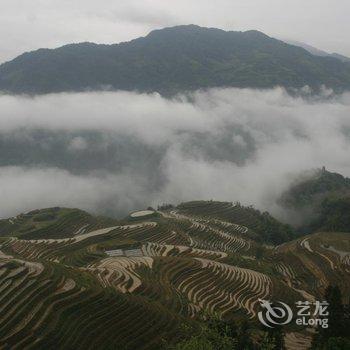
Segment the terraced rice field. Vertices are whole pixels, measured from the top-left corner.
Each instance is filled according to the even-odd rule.
[[[197,321],[202,318],[203,313],[216,314],[227,320],[248,319],[258,326],[259,299],[282,300],[291,304],[298,300],[313,300],[319,297],[330,282],[339,284],[343,290],[350,290],[350,274],[349,255],[325,234],[319,233],[272,248],[266,248],[265,257],[257,259],[254,255],[259,243],[254,240],[254,224],[249,228],[244,219],[233,222],[232,209],[224,202],[221,208],[215,201],[215,205],[197,206],[190,204],[191,210],[181,207],[171,211],[159,212],[157,216],[138,216],[136,222],[118,222],[105,219],[95,219],[77,212],[68,212],[70,219],[66,221],[64,215],[55,210],[55,217],[40,228],[31,226],[37,214],[46,220],[50,211],[33,213],[20,219],[29,230],[20,233],[17,219],[13,218],[15,234],[11,235],[6,221],[6,234],[2,234],[0,249],[0,349],[109,349],[158,349],[163,339],[174,340],[183,324],[195,327]],[[310,338],[306,332],[287,331],[286,342],[288,349],[308,349]],[[70,235],[65,227],[63,235],[58,222],[69,222]],[[336,240],[346,239],[345,234],[337,234]]]
[[[151,210],[145,210],[143,211],[139,211],[131,213],[130,216],[133,218],[138,218],[142,217],[149,216],[155,213],[155,211]]]

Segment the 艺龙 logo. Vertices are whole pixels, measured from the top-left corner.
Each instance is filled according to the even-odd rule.
[[[291,322],[293,317],[293,313],[290,307],[286,304],[282,302],[272,303],[270,301],[259,299],[260,303],[264,310],[258,313],[258,317],[261,323],[267,327],[272,328],[277,325],[285,325]]]
[[[295,304],[296,308],[298,309],[295,314],[295,324],[298,326],[302,326],[313,327],[320,326],[323,328],[328,328],[328,319],[329,313],[327,309],[330,304],[326,301],[316,301],[297,301]],[[279,325],[285,325],[291,322],[293,317],[293,311],[288,305],[280,301],[272,303],[270,301],[259,299],[259,301],[263,310],[258,313],[258,317],[261,323],[267,327],[272,328]]]

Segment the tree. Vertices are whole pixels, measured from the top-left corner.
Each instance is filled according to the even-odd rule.
[[[167,347],[167,349],[176,350],[235,350],[237,342],[235,338],[237,334],[237,328],[234,322],[226,322],[222,320],[217,316],[213,316],[206,321],[206,322],[201,324],[200,331],[195,334],[185,338],[173,346]]]
[[[329,313],[328,320],[328,328],[323,328],[322,334],[325,338],[336,337],[341,337],[346,336],[346,331],[344,328],[344,307],[342,303],[342,297],[341,292],[338,286],[329,286],[325,292],[325,297],[329,305],[328,309]]]
[[[237,350],[246,350],[251,349],[253,348],[253,344],[251,340],[251,337],[249,324],[247,321],[243,321],[239,329],[238,336]]]
[[[327,341],[324,348],[328,350],[349,350],[350,348],[350,340],[345,338],[339,337],[332,337],[327,340]]]
[[[314,336],[312,347],[314,349],[326,349],[341,350],[350,349],[350,337],[347,330],[350,329],[350,322],[349,317],[342,302],[342,296],[341,291],[338,286],[333,286],[329,285],[325,292],[325,299],[329,304],[328,309],[329,315],[327,316],[328,320],[328,328],[320,328],[318,333]]]
[[[276,346],[273,340],[269,337],[268,333],[265,333],[263,338],[262,339],[260,343],[260,346],[259,350],[276,350]]]

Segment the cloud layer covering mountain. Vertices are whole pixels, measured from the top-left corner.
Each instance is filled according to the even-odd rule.
[[[30,209],[52,206],[78,207],[93,212],[121,217],[131,210],[152,205],[198,199],[212,199],[243,202],[283,217],[281,210],[275,203],[282,191],[288,188],[297,172],[324,165],[349,177],[350,173],[349,153],[350,149],[350,93],[331,97],[326,90],[323,96],[309,98],[291,97],[281,88],[263,91],[244,89],[215,89],[169,100],[156,94],[152,95],[118,92],[55,94],[32,98],[5,95],[0,97],[0,196],[0,217],[8,217]]]

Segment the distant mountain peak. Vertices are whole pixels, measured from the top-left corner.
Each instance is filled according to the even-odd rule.
[[[350,90],[350,66],[337,59],[315,56],[300,48],[272,38],[257,30],[239,31],[227,31],[190,24],[155,30],[144,37],[127,42],[111,45],[94,44],[89,42],[65,45],[57,49],[42,49],[24,54],[9,62],[0,65],[0,91],[7,93],[17,93],[38,94],[68,91],[100,90],[104,89],[149,92],[158,92],[164,95],[172,95],[180,92],[217,87],[260,88],[271,88],[277,86],[294,89],[307,85],[315,90],[324,85],[337,91]]]
[[[305,43],[297,41],[291,40],[282,40],[285,42],[291,45],[297,46],[302,48],[314,55],[322,57],[331,57],[336,58],[341,61],[344,62],[350,62],[350,58],[340,54],[336,53],[330,53],[323,50],[321,50],[315,47]]]

